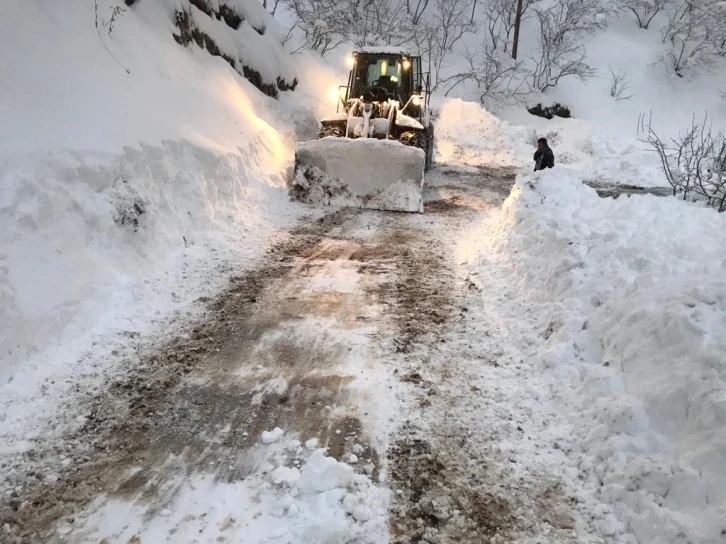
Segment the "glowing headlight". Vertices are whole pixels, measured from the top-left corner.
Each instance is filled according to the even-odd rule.
[[[412,97],[412,104],[415,106],[420,106],[422,102],[422,97],[417,95]]]
[[[403,62],[402,67],[403,65],[403,70],[407,70],[411,67],[411,63],[410,60],[406,59],[404,59]]]
[[[338,88],[339,87],[331,87],[329,91],[329,97],[331,101],[337,103],[337,102],[340,98],[340,92]]]
[[[348,67],[352,69],[355,66],[356,60],[354,56],[351,55],[346,58],[346,63],[348,66]]]

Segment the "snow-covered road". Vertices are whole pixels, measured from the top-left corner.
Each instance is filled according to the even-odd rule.
[[[617,385],[621,371],[602,358],[600,340],[568,305],[585,312],[591,286],[571,278],[599,261],[573,261],[573,237],[588,220],[570,220],[571,214],[614,211],[628,218],[642,206],[667,207],[715,223],[719,215],[651,196],[604,201],[577,179],[555,174],[521,178],[514,189],[515,169],[441,164],[427,175],[424,215],[334,208],[304,218],[273,246],[258,266],[233,278],[225,292],[204,301],[205,315],[163,346],[125,356],[126,365],[103,388],[87,388],[82,376],[58,413],[59,427],[3,459],[6,472],[0,514],[4,542],[25,543],[353,543],[550,543],[719,542],[718,503],[694,511],[685,498],[714,497],[712,480],[687,467],[648,418],[648,406],[633,396],[641,391]],[[707,463],[719,456],[717,418],[710,418],[715,434],[701,468],[718,477],[718,467]],[[717,413],[718,399],[715,391],[693,415]],[[585,291],[565,304],[560,299],[576,287]],[[711,360],[692,357],[690,372]],[[632,255],[617,244],[608,255]],[[680,341],[701,342],[688,330]]]
[[[256,270],[238,277],[224,294],[209,302],[212,317],[126,370],[126,375],[109,383],[106,392],[81,401],[68,416],[83,421],[72,436],[46,446],[16,469],[13,497],[1,511],[6,533],[19,542],[407,542],[414,541],[503,542],[530,536],[553,542],[575,541],[575,529],[585,530],[571,504],[571,494],[548,468],[559,461],[557,452],[541,452],[532,437],[547,423],[546,401],[532,410],[526,371],[502,318],[504,279],[479,267],[481,245],[514,181],[513,171],[440,167],[429,175],[425,215],[338,210],[315,222],[303,221]]]

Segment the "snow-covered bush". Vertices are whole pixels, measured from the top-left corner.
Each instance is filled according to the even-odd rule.
[[[527,109],[530,114],[547,119],[553,119],[554,117],[567,118],[571,118],[571,112],[569,108],[558,103],[556,103],[551,106],[545,106],[544,108],[540,102],[534,106]],[[536,140],[534,144],[536,147]]]
[[[533,89],[543,91],[557,85],[562,78],[574,76],[584,81],[594,75],[595,70],[585,62],[585,51],[583,36],[606,27],[608,20],[607,9],[600,0],[558,0],[552,7],[535,10],[539,25],[539,47],[533,60],[535,64],[531,77],[531,85]]]
[[[628,100],[634,96],[633,94],[629,94],[630,87],[629,78],[629,74],[627,71],[619,70],[615,71],[609,66],[611,77],[610,96],[618,100]]]
[[[690,127],[683,131],[675,138],[665,141],[650,126],[648,140],[659,156],[663,172],[675,195],[681,195],[684,200],[692,198],[705,199],[709,205],[716,207],[720,212],[726,211],[726,134],[720,132],[714,133],[706,116],[702,122],[696,121],[695,116]]]

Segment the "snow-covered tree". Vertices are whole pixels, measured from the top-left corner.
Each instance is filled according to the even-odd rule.
[[[438,87],[442,79],[442,74],[455,47],[465,34],[474,30],[474,26],[471,21],[472,0],[434,0],[429,3],[428,9],[412,19],[412,40],[418,52],[428,64],[431,75],[433,90]]]
[[[351,42],[358,47],[373,44],[401,44],[410,40],[410,27],[407,29],[406,4],[404,0],[351,0],[347,1],[329,0],[281,0],[292,15],[294,21],[289,36],[299,38],[302,43],[300,48],[314,50],[324,55],[346,42]]]
[[[539,25],[539,47],[533,59],[535,65],[531,75],[531,84],[533,89],[543,91],[558,84],[562,78],[574,76],[584,80],[594,75],[595,70],[585,62],[585,51],[583,36],[606,27],[609,19],[608,7],[600,0],[558,0],[555,4],[549,7],[535,10]]]
[[[674,0],[621,0],[620,4],[622,8],[634,14],[636,18],[639,28],[648,29],[655,16],[666,8]]]
[[[668,19],[662,33],[663,42],[670,46],[663,56],[667,68],[679,78],[709,70],[713,67],[716,55],[726,55],[726,11],[723,0],[676,0],[668,11]]]
[[[509,0],[485,0],[482,4],[480,11],[483,15],[483,22],[481,26],[486,27],[488,45],[486,49],[490,51],[496,51],[500,50],[506,52],[511,48],[517,11],[517,2]],[[522,5],[522,20],[527,19],[531,13],[531,8],[541,2],[541,0],[523,0]]]
[[[459,85],[466,82],[473,82],[476,86],[476,92],[481,102],[491,108],[498,106],[505,106],[523,101],[529,94],[527,83],[527,72],[524,67],[524,63],[516,61],[504,52],[494,50],[490,42],[485,39],[478,49],[473,50],[466,49],[463,56],[467,63],[467,68],[448,77],[441,83],[447,90],[447,94]]]

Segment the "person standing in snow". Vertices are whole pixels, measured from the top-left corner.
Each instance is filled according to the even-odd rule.
[[[549,146],[546,138],[543,137],[538,139],[537,144],[537,150],[534,155],[535,166],[534,171],[538,171],[554,167],[554,156],[553,152]]]

